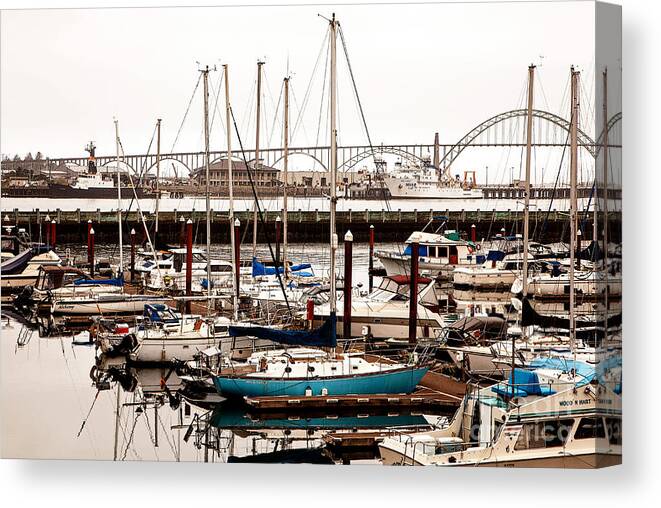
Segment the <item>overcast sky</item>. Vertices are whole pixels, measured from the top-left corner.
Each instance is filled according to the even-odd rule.
[[[198,63],[230,66],[231,101],[247,147],[254,144],[252,95],[258,58],[265,59],[265,125],[262,145],[281,146],[280,118],[272,128],[283,76],[289,66],[294,94],[291,116],[295,122],[317,59],[321,58],[303,119],[292,140],[293,145],[315,144],[319,129],[321,144],[327,144],[326,109],[320,103],[326,52],[321,50],[328,23],[316,15],[336,12],[344,32],[355,76],[373,143],[431,143],[437,130],[443,143],[453,143],[474,126],[494,114],[521,107],[529,63],[542,64],[537,73],[536,107],[566,116],[569,67],[573,64],[582,69],[586,96],[593,92],[594,58],[594,4],[587,2],[536,3],[343,6],[52,10],[2,11],[1,95],[2,153],[14,154],[40,151],[52,157],[84,155],[83,146],[93,138],[100,154],[114,153],[113,116],[119,118],[122,141],[127,153],[146,152],[156,118],[163,118],[163,152],[171,149],[198,76]],[[350,88],[350,79],[338,40],[339,70],[340,143],[345,144],[367,143]],[[198,92],[174,150],[193,151],[202,149],[202,106]],[[216,117],[212,134],[212,149],[225,150],[223,126]],[[488,163],[493,154],[478,154],[474,164]],[[219,71],[210,76],[214,90],[218,87]],[[497,156],[491,166],[504,165]]]

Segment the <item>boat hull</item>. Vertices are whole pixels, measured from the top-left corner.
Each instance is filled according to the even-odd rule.
[[[353,376],[347,376],[331,378],[287,379],[262,378],[254,377],[214,377],[214,384],[216,388],[223,396],[238,397],[283,396],[330,395],[367,394],[402,393],[411,393],[429,369],[425,368],[407,368],[385,372]]]
[[[51,306],[51,314],[57,314],[97,315],[100,314],[131,314],[142,313],[145,305],[152,304],[166,304],[169,300],[166,298],[154,297],[156,298],[132,299],[126,300],[121,298],[113,299],[65,299],[53,302]]]

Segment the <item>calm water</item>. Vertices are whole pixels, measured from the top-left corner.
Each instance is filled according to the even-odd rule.
[[[281,415],[267,418],[247,411],[245,407],[224,403],[215,408],[205,409],[188,403],[176,395],[182,383],[169,368],[148,368],[126,367],[123,360],[98,358],[94,347],[86,344],[90,336],[86,330],[60,330],[57,335],[48,336],[44,323],[29,321],[3,306],[0,328],[0,390],[3,418],[0,433],[0,446],[4,457],[81,459],[227,462],[229,457],[256,457],[261,461],[269,461],[269,454],[296,456],[293,460],[309,462],[355,463],[359,462],[378,463],[373,450],[359,450],[348,456],[323,451],[323,436],[330,431],[401,426],[417,428],[429,425],[424,416],[364,414],[328,417],[323,414]],[[327,264],[328,250],[326,245],[292,245],[290,252],[294,261],[310,261],[316,270],[323,270]],[[367,284],[367,243],[354,246],[354,280]],[[117,258],[116,246],[102,245],[97,247],[99,255]],[[224,246],[213,246],[213,256],[228,257],[230,251]],[[84,247],[68,245],[71,254],[85,256]],[[267,248],[260,244],[258,254],[267,255]],[[249,246],[242,255],[252,255]],[[340,256],[339,267],[344,265]]]

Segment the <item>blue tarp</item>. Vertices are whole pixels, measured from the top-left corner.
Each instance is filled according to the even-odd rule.
[[[276,267],[267,266],[253,258],[252,263],[252,277],[268,275],[274,275],[277,273],[283,274],[285,269],[281,266],[278,267],[276,273]],[[290,272],[297,272],[311,268],[311,264],[307,263],[304,263],[296,265],[292,265],[289,269]],[[311,276],[314,275],[310,272],[303,272],[296,274],[302,276]]]
[[[121,276],[117,278],[105,279],[78,279],[74,281],[74,285],[100,285],[123,286],[124,282],[123,276]]]
[[[489,250],[486,259],[488,261],[500,261],[504,259],[505,255],[506,254],[502,251],[498,250]]]
[[[270,340],[281,344],[320,347],[335,347],[337,343],[336,338],[336,317],[332,316],[327,319],[321,327],[310,331],[288,330],[282,330],[273,328],[261,327],[253,327],[229,326],[229,335],[234,337],[247,336]]]
[[[419,245],[419,256],[427,256],[428,254],[427,246],[423,245]],[[411,255],[411,246],[409,245],[408,244],[403,253],[404,255],[409,256]]]

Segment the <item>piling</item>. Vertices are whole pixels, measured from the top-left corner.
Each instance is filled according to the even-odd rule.
[[[477,225],[473,224],[471,226],[471,241],[474,243],[476,243],[476,226]]]
[[[374,226],[370,224],[369,231],[369,258],[368,262],[369,290],[370,294],[373,290],[373,271],[374,249],[374,243],[375,233]]]
[[[51,245],[53,249],[55,248],[56,244],[56,221],[52,219],[51,224]]]
[[[192,255],[193,235],[193,223],[190,218],[186,223],[186,277],[185,282],[186,296],[192,296]],[[186,313],[191,314],[191,299],[186,299]]]
[[[88,261],[90,273],[90,277],[94,279],[95,257],[95,232],[93,228],[94,227],[90,227],[88,237]]]
[[[130,279],[133,284],[135,281],[135,263],[136,241],[136,234],[135,229],[132,228],[130,232],[130,243],[131,247],[130,254]]]
[[[51,220],[49,215],[46,215],[45,219],[46,239],[46,245],[50,246],[51,242],[50,237],[51,239],[51,231],[50,222]]]
[[[352,254],[353,236],[350,230],[348,230],[344,238],[344,245],[345,249],[344,256],[344,276],[343,301],[344,305],[343,320],[343,335],[344,339],[351,338],[351,306],[352,284]]]
[[[418,288],[419,244],[417,236],[415,236],[410,243],[411,250],[410,279],[410,288],[409,295],[410,299],[409,304],[409,331],[408,338],[410,344],[415,344],[417,340],[417,300]]]
[[[280,216],[278,215],[275,221],[275,260],[276,270],[280,265],[280,249],[281,239],[282,221]]]
[[[185,248],[186,244],[186,222],[183,216],[181,216],[180,218],[179,216],[180,232],[179,236],[180,240],[179,242],[180,244],[180,248]]]
[[[234,222],[234,245],[235,271],[235,285],[236,303],[238,306],[240,291],[240,272],[241,268],[240,253],[240,221],[237,217]]]

